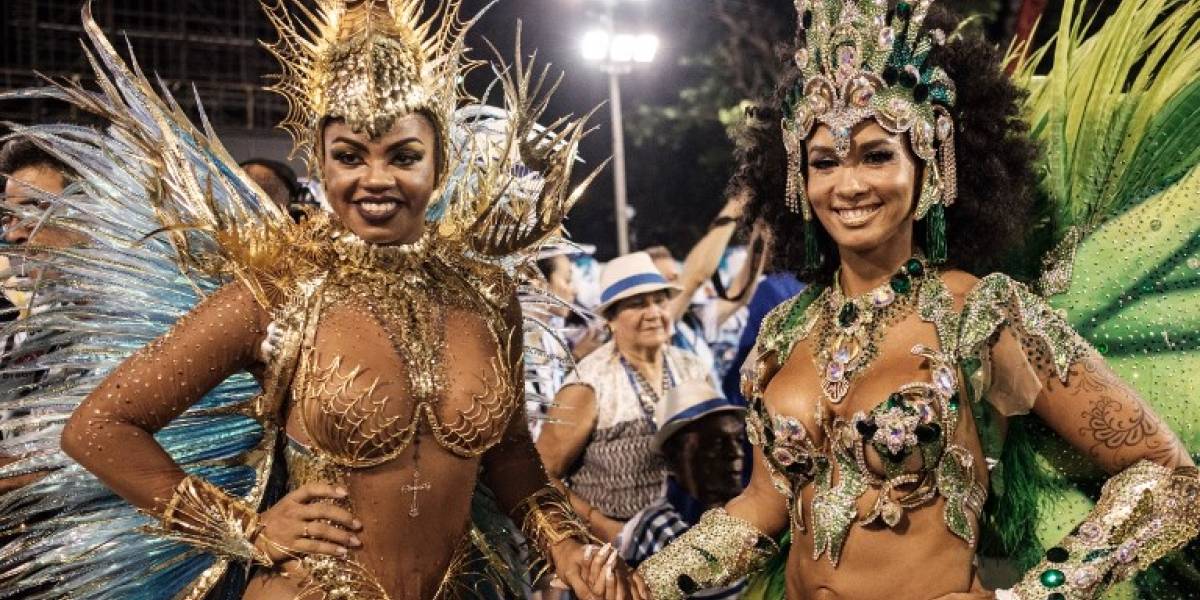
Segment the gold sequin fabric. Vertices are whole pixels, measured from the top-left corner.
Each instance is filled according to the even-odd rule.
[[[728,514],[723,508],[707,511],[698,523],[662,550],[645,561],[636,571],[644,578],[654,600],[681,600],[698,591],[728,585],[739,579],[764,567],[767,561],[779,551],[778,544],[747,522]]]
[[[1091,600],[1099,597],[1108,586],[1131,577],[1168,553],[1179,548],[1200,533],[1200,476],[1194,467],[1172,469],[1142,460],[1107,481],[1098,502],[1086,519],[1063,541],[1046,551],[1046,559],[1028,573],[1012,591],[1023,600],[1035,600],[1053,596],[1067,600]]]

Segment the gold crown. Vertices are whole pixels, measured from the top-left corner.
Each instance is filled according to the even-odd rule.
[[[793,211],[801,210],[806,220],[812,219],[805,192],[803,144],[818,123],[829,127],[834,137],[836,154],[843,157],[849,152],[852,127],[869,118],[891,133],[908,133],[913,154],[926,161],[925,177],[915,216],[921,219],[934,204],[951,205],[956,197],[954,154],[954,124],[948,109],[955,104],[955,86],[943,70],[926,62],[932,48],[945,42],[945,33],[937,30],[921,35],[921,27],[933,0],[901,1],[892,6],[888,0],[795,0],[802,42],[793,59],[803,75],[788,93],[783,106],[783,136],[789,159],[786,202]]]
[[[422,20],[422,0],[316,0],[316,10],[307,9],[299,0],[292,0],[293,8],[308,22],[297,22],[283,0],[263,1],[263,8],[280,35],[278,41],[264,45],[281,62],[283,72],[269,89],[287,98],[290,111],[280,127],[288,131],[296,144],[292,154],[301,153],[312,174],[318,174],[320,127],[325,118],[341,118],[355,131],[377,137],[389,131],[398,117],[419,112],[431,119],[438,137],[437,157],[439,168],[437,187],[441,187],[447,177],[450,141],[449,120],[464,93],[459,86],[466,72],[478,64],[465,59],[465,34],[472,23],[459,20],[461,0],[443,0],[427,19]]]

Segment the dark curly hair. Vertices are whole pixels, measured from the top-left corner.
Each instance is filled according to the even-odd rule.
[[[1022,279],[1032,271],[1015,256],[1036,256],[1040,251],[1026,247],[1030,231],[1040,217],[1034,162],[1038,149],[1029,136],[1027,124],[1021,119],[1021,104],[1027,94],[1002,71],[1003,52],[974,32],[963,32],[932,52],[929,61],[945,70],[957,87],[957,103],[950,112],[956,124],[956,147],[958,200],[946,210],[948,259],[946,267],[957,268],[979,276],[1000,270]],[[739,166],[730,184],[731,189],[747,189],[751,196],[746,221],[761,219],[770,224],[774,234],[773,268],[790,271],[815,284],[829,284],[839,263],[836,247],[828,233],[816,223],[825,257],[820,269],[805,270],[804,224],[801,215],[791,213],[783,203],[788,161],[782,141],[780,107],[786,94],[801,76],[797,67],[788,66],[773,97],[747,110],[749,126],[737,155]],[[932,7],[923,27],[953,32],[962,20],[937,4]],[[914,242],[923,246],[925,238],[924,222],[915,223]]]
[[[0,144],[0,184],[15,172],[30,167],[45,167],[69,177],[75,177],[74,171],[57,157],[44,149],[30,138],[17,135]]]

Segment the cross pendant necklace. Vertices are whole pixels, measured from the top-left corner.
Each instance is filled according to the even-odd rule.
[[[405,485],[402,489],[405,492],[413,492],[412,500],[408,514],[414,518],[419,516],[418,497],[419,492],[431,490],[431,483],[421,480],[419,468],[419,439],[420,431],[418,427],[417,435],[414,438],[414,468],[412,484]]]
[[[419,469],[414,469],[413,478],[413,483],[403,487],[403,491],[407,492],[411,491],[413,495],[412,500],[408,514],[412,517],[419,517],[418,498],[418,493],[422,491],[427,491],[431,489],[431,483],[421,481]]]

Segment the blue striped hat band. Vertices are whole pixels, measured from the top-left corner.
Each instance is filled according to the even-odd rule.
[[[621,293],[631,288],[642,285],[655,284],[668,285],[666,279],[659,273],[640,273],[616,281],[605,289],[601,296],[601,304],[606,303]]]

